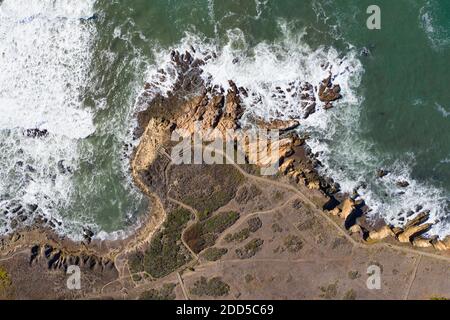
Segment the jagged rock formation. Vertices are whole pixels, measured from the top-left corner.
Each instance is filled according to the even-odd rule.
[[[77,253],[71,253],[59,248],[55,248],[47,243],[45,246],[35,245],[31,248],[29,264],[32,265],[42,259],[46,262],[48,269],[58,270],[59,269],[66,271],[69,265],[75,265],[95,271],[112,270],[114,267],[114,262],[110,259],[104,257],[100,257],[96,255],[83,252]]]
[[[332,83],[332,75],[330,74],[328,78],[325,79],[320,83],[318,93],[320,101],[328,103],[330,103],[339,99],[342,97],[340,93],[341,89],[340,85]]]
[[[316,100],[314,92],[314,86],[307,82],[305,82],[300,85],[299,89],[300,101],[300,106],[304,113],[303,117],[304,119],[308,118],[311,114],[315,112],[316,104]]]
[[[374,230],[369,232],[369,239],[376,240],[382,240],[388,237],[394,237],[395,235],[390,226],[386,225],[384,226],[378,230]]]

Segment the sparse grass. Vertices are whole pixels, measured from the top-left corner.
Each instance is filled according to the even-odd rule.
[[[261,228],[262,226],[262,222],[260,218],[258,217],[252,217],[254,218],[250,218],[247,222],[248,227],[246,227],[235,233],[229,234],[226,235],[224,239],[227,243],[235,242],[240,243],[247,239],[250,235],[250,234],[255,232]]]
[[[0,267],[0,290],[2,290],[6,289],[11,286],[12,283],[10,277],[8,273],[4,268]]]
[[[332,299],[336,297],[337,295],[338,288],[337,283],[339,282],[335,281],[337,282],[330,284],[329,285],[325,287],[323,286],[319,288],[322,293],[319,296],[325,299]]]
[[[13,298],[13,290],[11,278],[8,272],[4,268],[0,266],[0,300],[5,299],[9,299]]]
[[[271,227],[271,228],[274,233],[281,232],[283,231],[282,227],[277,223],[273,223]]]
[[[361,277],[361,276],[358,271],[354,271],[352,270],[348,272],[348,275],[349,279],[354,280]]]
[[[236,202],[240,204],[244,204],[244,205],[250,201],[253,200],[263,192],[253,184],[249,186],[244,186],[238,190],[238,191],[235,198]]]
[[[301,250],[303,246],[303,242],[299,236],[295,235],[288,235],[284,240],[284,244],[288,252],[293,253],[295,253]]]
[[[252,217],[247,221],[249,228],[250,232],[254,233],[262,227],[262,222],[260,218],[258,217]]]
[[[310,218],[305,221],[301,223],[300,223],[296,226],[299,231],[304,231],[308,230],[313,229],[316,223],[314,219],[315,218]]]
[[[200,279],[195,282],[193,287],[190,289],[190,293],[197,296],[208,296],[215,297],[224,296],[228,295],[230,289],[229,285],[222,281],[221,277],[215,277],[208,280],[203,275]]]
[[[350,290],[346,291],[343,297],[343,300],[355,300],[357,295],[356,296],[356,292],[352,289],[348,289]]]
[[[219,235],[229,227],[235,223],[239,218],[239,214],[235,212],[221,212],[203,221],[201,221],[195,224],[187,230],[184,235],[186,242],[189,246],[195,253],[199,253],[206,248],[214,245]]]
[[[244,278],[244,279],[246,283],[250,283],[251,282],[255,279],[253,275],[249,274],[246,274]]]
[[[433,296],[429,298],[431,299],[429,300],[450,300],[450,299],[445,297],[439,296]]]
[[[283,192],[282,192],[278,190],[274,193],[273,198],[274,200],[278,201],[282,200],[284,196]]]
[[[159,290],[155,289],[151,289],[142,293],[139,298],[141,300],[174,300],[176,297],[174,290],[176,286],[176,284],[172,283],[165,283]]]
[[[224,239],[226,242],[230,243],[234,241],[239,243],[245,240],[250,236],[250,232],[249,228],[244,228],[239,231],[235,233],[231,234],[227,234]]]
[[[216,261],[218,260],[229,251],[225,248],[209,248],[205,250],[202,255],[207,261]]]
[[[347,240],[345,238],[341,237],[336,237],[333,241],[331,245],[331,246],[333,250],[336,249],[341,246],[346,244],[347,242]]]
[[[264,242],[264,240],[260,239],[257,238],[252,240],[244,246],[235,250],[236,254],[237,255],[239,259],[248,259],[254,256],[257,252],[261,250]]]

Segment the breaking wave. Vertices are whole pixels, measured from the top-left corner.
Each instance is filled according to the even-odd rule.
[[[420,21],[421,25],[433,47],[438,50],[442,48],[448,48],[450,45],[450,23],[449,18],[444,15],[447,14],[448,10],[445,6],[448,6],[448,3],[440,3],[435,0],[428,0],[425,5],[421,8],[420,13]]]
[[[85,19],[93,14],[94,0],[5,0],[0,3],[0,141],[0,234],[8,233],[18,225],[31,225],[38,219],[57,230],[63,230],[68,222],[61,219],[59,212],[69,205],[73,186],[73,176],[77,169],[80,158],[78,150],[79,142],[95,132],[92,112],[83,107],[83,92],[87,82],[88,69],[91,58],[90,46],[95,30],[94,26]]]

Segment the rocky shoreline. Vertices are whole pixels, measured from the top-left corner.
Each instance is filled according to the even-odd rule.
[[[196,130],[195,123],[200,121],[204,135],[208,130],[217,129],[224,134],[227,130],[242,131],[240,120],[244,112],[240,99],[248,94],[246,89],[229,80],[230,89],[226,92],[223,88],[209,85],[202,80],[201,75],[205,61],[193,58],[190,52],[171,51],[171,60],[180,74],[167,98],[159,94],[150,100],[146,109],[137,114],[139,124],[135,131],[135,138],[140,138],[141,142],[133,153],[131,161],[131,170],[134,182],[143,193],[155,200],[152,192],[148,186],[148,177],[142,177],[140,172],[149,166],[156,158],[158,145],[170,144],[168,133],[176,129],[184,129],[191,134]],[[369,209],[356,192],[352,195],[339,193],[339,186],[329,177],[321,176],[317,170],[321,163],[311,151],[307,143],[308,137],[300,137],[295,130],[301,124],[301,120],[283,120],[277,119],[267,122],[262,119],[252,119],[254,127],[279,130],[281,134],[279,153],[273,156],[278,160],[280,173],[288,178],[292,183],[306,186],[309,190],[320,190],[329,200],[322,209],[329,214],[343,220],[345,227],[350,234],[359,234],[362,241],[371,242],[383,240],[389,237],[420,248],[433,248],[441,251],[450,250],[450,237],[441,240],[436,238],[426,238],[422,236],[431,226],[427,221],[429,216],[427,211],[418,212],[416,217],[407,223],[404,229],[387,225],[382,221],[368,223],[364,215]],[[47,227],[40,224],[20,230],[8,237],[2,237],[0,248],[3,251],[29,234],[49,235],[40,240],[41,244],[35,244],[31,250],[30,263],[41,256],[47,259],[49,268],[66,269],[68,264],[104,268],[112,268],[111,252],[117,252],[122,247],[129,247],[131,240],[139,236],[149,238],[161,225],[165,218],[160,215],[149,215],[136,231],[126,239],[118,240],[90,240],[95,236],[89,229],[85,229],[85,240],[79,243],[60,237]],[[332,82],[332,73],[316,87],[307,82],[302,83],[296,88],[292,86],[287,93],[278,87],[279,94],[300,95],[300,107],[304,112],[303,119],[315,112],[319,104],[326,110],[332,108],[334,103],[342,97],[340,85]],[[151,96],[156,83],[145,83],[143,97]],[[273,157],[269,159],[253,159],[260,167],[274,161]],[[163,115],[158,121],[151,117],[149,110],[153,113]],[[381,170],[376,174],[380,179],[389,173],[385,170]],[[246,145],[247,157],[251,155],[251,146]],[[159,69],[160,79],[165,77],[165,70]],[[400,181],[399,185],[407,188],[407,181]],[[167,105],[179,106],[168,111]]]
[[[290,179],[294,183],[303,185],[310,189],[319,190],[330,199],[323,209],[331,215],[344,220],[344,226],[351,234],[360,234],[362,240],[368,242],[378,241],[391,237],[402,243],[409,243],[416,247],[424,248],[431,247],[437,250],[444,251],[450,249],[450,236],[444,239],[432,238],[427,238],[423,236],[433,224],[426,223],[429,217],[429,212],[420,208],[410,214],[417,217],[407,222],[404,228],[390,226],[381,221],[369,223],[364,215],[369,209],[356,191],[351,195],[341,193],[337,184],[329,177],[321,176],[317,170],[321,163],[311,151],[307,144],[307,137],[300,137],[295,130],[301,124],[301,120],[284,120],[276,119],[266,123],[263,119],[253,119],[255,127],[266,129],[278,129],[282,133],[279,152],[275,157],[279,164],[279,171]],[[245,109],[241,104],[241,97],[248,97],[247,89],[236,84],[230,79],[227,93],[223,88],[210,85],[201,78],[201,67],[206,62],[200,59],[194,59],[192,54],[188,51],[181,53],[177,51],[172,51],[171,56],[173,63],[180,72],[174,88],[169,95],[169,101],[180,92],[194,93],[194,97],[190,99],[180,108],[181,112],[171,119],[166,119],[171,130],[178,129],[185,129],[189,134],[193,134],[195,130],[194,123],[200,121],[204,132],[211,129],[215,129],[224,134],[226,130],[233,130],[237,133],[241,130],[240,121]],[[293,96],[298,94],[300,98],[300,107],[303,111],[303,119],[314,113],[320,102],[325,110],[332,108],[334,102],[342,98],[341,87],[332,80],[334,76],[330,72],[329,76],[316,86],[306,82],[302,83],[297,87],[291,86],[286,92],[278,87],[278,93],[283,96],[289,94]],[[146,83],[144,95],[149,94],[158,83]],[[260,166],[264,166],[275,159],[253,159]],[[399,181],[397,185],[405,189],[410,184],[406,181]],[[389,172],[381,169],[376,175],[381,179]],[[246,153],[247,157],[252,157],[251,146],[247,146]],[[145,111],[140,114],[140,119],[145,118]],[[164,78],[164,70],[160,70],[161,77]],[[242,140],[235,142],[245,144]],[[148,108],[154,108],[153,104]]]
[[[257,165],[250,169],[258,177],[258,170],[275,162],[279,163],[278,175],[264,178],[270,181],[282,181],[309,196],[320,195],[322,200],[316,202],[321,210],[339,224],[346,233],[358,242],[369,244],[381,241],[394,241],[416,247],[420,250],[430,248],[447,252],[450,248],[450,237],[443,239],[427,238],[422,235],[432,226],[427,221],[429,213],[418,207],[414,218],[407,222],[403,229],[387,225],[382,221],[369,222],[364,215],[369,209],[356,191],[351,195],[340,193],[339,186],[331,178],[322,176],[317,169],[322,165],[308,146],[308,137],[299,135],[297,129],[303,121],[299,119],[265,121],[259,118],[251,119],[243,129],[241,121],[245,111],[242,101],[248,94],[247,90],[231,79],[227,90],[203,80],[201,67],[205,64],[204,60],[194,58],[190,52],[181,53],[173,51],[170,58],[178,75],[173,88],[167,95],[155,93],[158,82],[145,84],[141,99],[146,107],[136,115],[139,124],[134,133],[139,142],[132,155],[130,162],[131,172],[134,183],[151,200],[149,211],[134,234],[123,240],[97,240],[89,229],[85,229],[85,239],[81,242],[75,242],[57,235],[50,228],[39,225],[28,227],[0,240],[0,256],[12,256],[25,250],[30,268],[39,267],[66,272],[69,265],[76,265],[87,272],[96,275],[108,284],[122,278],[127,268],[131,277],[145,275],[146,270],[133,272],[131,265],[139,258],[156,237],[162,237],[161,232],[168,228],[167,223],[179,201],[170,198],[171,188],[177,188],[175,181],[170,186],[167,173],[171,165],[168,153],[174,145],[170,138],[175,129],[182,129],[189,135],[194,133],[204,135],[206,142],[213,140],[212,129],[220,135],[232,133],[236,148],[241,145],[247,160]],[[306,82],[290,87],[288,92],[278,89],[280,95],[295,94],[299,96],[304,119],[315,112],[317,108],[329,109],[343,96],[339,84],[333,83],[332,73],[316,87]],[[280,139],[269,143],[278,143],[278,153],[262,157],[241,134],[249,127],[280,130]],[[191,242],[203,247],[188,237],[194,233],[191,229],[186,235],[183,230],[177,243],[185,244],[195,258],[198,252],[192,250]],[[190,259],[184,260],[189,252],[179,251],[184,267]],[[158,79],[164,79],[167,71],[160,69]],[[380,179],[387,173],[384,169],[377,174]],[[399,181],[402,187],[408,186],[406,181]],[[200,218],[195,217],[196,224]]]

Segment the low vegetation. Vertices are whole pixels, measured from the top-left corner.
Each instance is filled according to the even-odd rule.
[[[323,286],[319,288],[321,292],[320,297],[326,299],[331,299],[336,298],[338,292],[338,288],[337,281],[334,283],[330,284],[327,286]]]
[[[11,279],[8,273],[5,269],[0,266],[0,300],[4,299],[8,299],[12,298],[11,293],[12,295],[12,286],[11,288],[12,283]]]
[[[235,223],[239,218],[239,213],[233,212],[220,212],[215,215],[207,219],[208,220],[201,221],[195,224],[187,230],[184,235],[184,238],[187,244],[195,253],[199,253],[206,248],[213,246],[219,235],[229,227]]]
[[[199,213],[199,220],[205,220],[210,217],[213,212],[222,207],[234,198],[239,186],[244,179],[240,172],[230,165],[213,166],[211,165],[182,165],[175,168],[170,179],[178,181],[178,187],[174,187],[173,191],[177,198],[196,209]],[[187,185],[191,186],[188,188],[181,188]]]
[[[361,277],[360,273],[358,271],[354,271],[352,270],[348,272],[348,275],[349,279],[354,280]]]
[[[184,209],[178,209],[169,213],[167,219],[163,225],[162,229],[155,235],[145,252],[138,252],[131,256],[129,260],[130,268],[132,273],[136,273],[141,271],[145,271],[154,277],[162,277],[174,271],[188,262],[191,258],[190,254],[181,242],[181,237],[182,231],[186,224],[191,218],[190,212]]]
[[[357,295],[356,296],[356,292],[352,289],[347,290],[343,297],[343,300],[355,300]]]
[[[261,250],[264,242],[264,240],[260,239],[257,238],[252,240],[248,243],[242,247],[235,250],[236,254],[237,255],[239,259],[248,259],[254,256],[257,252]]]
[[[255,232],[261,228],[262,226],[262,222],[260,218],[258,217],[251,217],[247,222],[248,227],[246,227],[235,233],[227,234],[224,239],[227,243],[235,242],[239,243],[247,239],[250,235],[250,234]]]
[[[252,217],[247,221],[249,228],[249,229],[251,232],[255,232],[261,228],[262,226],[262,222],[260,218],[258,217]]]
[[[208,280],[204,277],[202,277],[196,281],[191,289],[190,288],[190,293],[197,296],[204,296],[217,297],[224,296],[228,295],[230,289],[229,285],[222,281],[221,277],[215,277]]]
[[[284,240],[284,244],[288,252],[293,253],[295,253],[301,250],[303,246],[303,243],[300,237],[296,235],[288,235]]]
[[[205,250],[202,255],[207,261],[216,261],[218,260],[229,251],[225,248],[209,248]]]
[[[281,232],[283,231],[282,227],[277,223],[273,223],[271,227],[271,228],[274,233]]]
[[[239,231],[235,233],[230,233],[225,236],[224,240],[228,243],[235,242],[239,243],[245,240],[250,236],[250,232],[249,228],[244,228]]]
[[[151,289],[147,291],[143,292],[139,298],[141,300],[174,300],[176,297],[174,290],[176,286],[176,284],[172,283],[166,283],[159,289]]]

